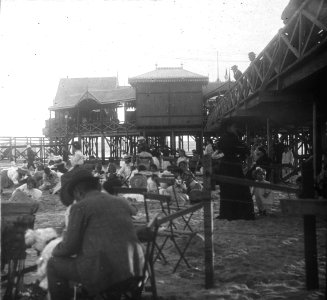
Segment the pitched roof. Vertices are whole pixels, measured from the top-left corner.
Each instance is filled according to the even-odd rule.
[[[100,104],[112,103],[120,101],[132,100],[135,99],[135,92],[133,88],[129,86],[119,87],[117,85],[117,77],[101,77],[99,78],[65,78],[60,80],[56,96],[53,105],[50,109],[54,110],[66,108],[71,108],[77,105],[81,101],[88,98],[96,100]]]
[[[181,67],[167,67],[163,68],[157,68],[157,69],[144,74],[133,77],[128,79],[128,82],[132,85],[136,83],[155,82],[178,82],[182,81],[191,82],[201,82],[205,84],[208,82],[208,77],[197,74],[186,70]]]
[[[223,82],[218,81],[214,82],[209,82],[206,86],[202,88],[204,98],[207,99],[211,98],[212,97],[217,96],[220,92],[224,92],[229,89],[231,84],[233,84],[233,82]]]

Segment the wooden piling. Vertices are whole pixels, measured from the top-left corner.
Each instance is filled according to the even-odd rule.
[[[317,254],[316,228],[316,216],[312,215],[303,215],[304,223],[304,249],[305,253],[306,273],[306,286],[308,290],[314,289],[318,289],[319,287],[318,271]]]
[[[204,175],[203,179],[204,191],[203,199],[204,203],[204,229],[205,243],[204,241],[205,247],[205,288],[208,289],[212,288],[214,285],[214,258],[213,235],[213,207],[211,199],[211,181],[212,163],[210,155],[204,155],[203,160],[203,169]]]

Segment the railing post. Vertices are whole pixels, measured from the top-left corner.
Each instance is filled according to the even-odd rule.
[[[213,236],[213,207],[211,199],[211,183],[212,163],[210,155],[204,155],[203,160],[203,170],[204,174],[203,178],[204,192],[203,202],[204,206],[204,220],[205,252],[205,288],[208,289],[214,287],[214,259]]]

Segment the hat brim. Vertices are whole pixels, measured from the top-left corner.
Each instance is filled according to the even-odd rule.
[[[72,172],[74,173],[77,171],[72,170],[62,175],[61,180],[66,178],[64,177],[72,176],[72,178],[68,178],[67,182],[62,185],[60,192],[60,197],[61,201],[64,205],[68,206],[72,204],[74,200],[73,190],[77,183],[84,182],[88,182],[97,183],[99,182],[99,178],[92,176],[78,177],[74,177],[74,174],[68,174]]]

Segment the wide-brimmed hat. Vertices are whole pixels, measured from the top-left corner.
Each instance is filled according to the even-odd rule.
[[[81,182],[90,182],[97,183],[99,182],[99,178],[93,176],[91,172],[85,168],[81,167],[77,167],[66,173],[64,173],[61,177],[61,185],[60,198],[63,204],[67,206],[71,205],[74,201],[73,190],[76,185],[77,184]]]

